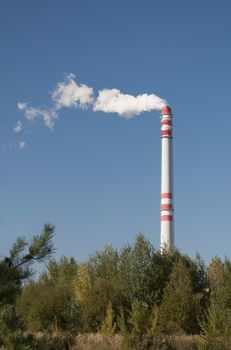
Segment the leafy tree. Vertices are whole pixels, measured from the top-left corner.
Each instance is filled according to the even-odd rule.
[[[144,235],[140,233],[136,237],[135,242],[133,246],[127,245],[121,251],[119,255],[119,270],[118,272],[119,286],[124,304],[123,305],[125,312],[127,309],[130,313],[132,302],[136,299],[142,301],[148,305],[148,309],[152,310],[155,305],[160,305],[162,301],[164,290],[172,270],[175,262],[181,258],[181,254],[175,249],[169,250],[165,249],[160,251],[156,251],[148,240],[145,239]]]
[[[108,336],[111,336],[115,334],[116,328],[115,316],[113,310],[111,302],[109,302],[109,303],[105,318],[104,319],[101,326],[101,333]]]
[[[217,350],[218,349],[227,349],[227,350],[231,348],[231,341],[230,337],[231,331],[231,262],[227,259],[222,263],[220,259],[216,258],[212,260],[212,262],[209,267],[209,279],[212,290],[211,291],[211,299],[210,306],[208,310],[207,316],[202,323],[202,342],[201,349]]]
[[[22,335],[23,324],[21,319],[16,315],[14,305],[6,304],[8,305],[2,306],[1,305],[0,312],[0,349],[24,349],[24,345],[26,345],[26,342]]]
[[[153,309],[157,310],[157,306],[161,305],[166,285],[168,282],[175,264],[180,261],[184,262],[190,280],[192,293],[196,300],[198,311],[202,312],[204,306],[203,301],[204,296],[203,292],[206,281],[206,275],[204,266],[199,256],[193,262],[188,258],[183,256],[176,250],[169,251],[165,250],[159,251],[155,251],[150,242],[146,240],[142,234],[138,234],[133,245],[127,245],[118,252],[109,245],[105,247],[102,252],[96,252],[87,262],[80,264],[75,286],[75,295],[80,304],[83,318],[83,323],[85,331],[97,331],[101,326],[105,319],[108,303],[112,303],[116,319],[121,319],[121,310],[123,310],[123,326],[126,326],[128,333],[132,327],[128,322],[134,301],[138,299],[141,304],[146,305],[148,314],[151,315]]]
[[[175,263],[168,282],[165,289],[162,303],[159,308],[158,321],[158,325],[159,331],[165,334],[183,333],[185,332],[190,334],[199,332],[198,316],[200,315],[201,308],[200,305],[200,301],[203,295],[200,293],[196,293],[194,289],[194,281],[190,261],[183,257],[179,261]]]
[[[137,299],[146,303],[149,305],[151,297],[149,297],[151,290],[149,289],[150,283],[150,278],[152,278],[151,269],[152,261],[154,253],[154,250],[149,241],[146,240],[144,236],[141,233],[136,236],[135,242],[133,246],[128,245],[123,248],[122,249],[119,255],[118,280],[118,287],[120,291],[120,303],[124,310],[127,315],[130,313],[131,309],[132,302]]]
[[[47,271],[42,274],[38,281],[29,283],[23,290],[17,301],[17,313],[22,316],[28,330],[33,332],[42,331],[58,332],[67,331],[75,334],[81,327],[81,319],[79,305],[74,296],[74,281],[77,274],[78,266],[73,258],[69,259],[64,257],[58,262],[51,260],[47,267]]]
[[[139,350],[147,349],[149,348],[150,342],[151,339],[147,333],[148,331],[150,315],[148,308],[148,305],[144,302],[137,299],[135,299],[132,304],[131,309],[130,315],[128,321],[128,322],[130,326],[130,332],[125,333],[125,341],[128,346],[133,349],[141,349]]]
[[[145,302],[147,296],[148,290],[148,286],[149,270],[153,253],[153,248],[150,243],[150,242],[145,239],[144,235],[140,234],[136,237],[134,246],[132,252],[132,266],[133,278],[132,282],[133,294],[133,298],[136,298]]]
[[[154,306],[151,313],[149,320],[149,322],[147,330],[147,335],[151,337],[154,337],[156,335],[157,331],[158,314],[158,307]]]
[[[118,270],[118,279],[117,288],[119,289],[120,297],[120,308],[124,309],[123,310],[123,313],[125,317],[129,314],[133,297],[133,267],[132,250],[132,246],[128,245],[124,246],[126,247],[123,247],[119,255]],[[118,313],[120,314],[121,309]]]
[[[121,307],[119,311],[119,314],[117,315],[117,319],[116,319],[118,327],[119,330],[121,335],[125,337],[126,337],[126,336],[128,332],[128,326],[127,322],[128,323],[126,319],[125,318],[125,314],[123,308]]]
[[[226,342],[223,336],[224,335],[223,333],[224,329],[221,325],[220,323],[221,319],[220,319],[219,315],[221,315],[218,305],[216,303],[212,302],[208,311],[205,318],[202,320],[201,325],[202,333],[201,331],[200,342],[200,347],[199,345],[200,350],[226,350],[230,349],[229,344],[225,344]]]
[[[208,277],[209,287],[212,293],[213,294],[217,292],[220,287],[222,287],[223,283],[223,279],[224,265],[219,257],[214,257],[211,262],[208,268]]]
[[[166,249],[157,251],[153,252],[150,264],[147,273],[148,273],[147,286],[147,290],[146,301],[148,305],[149,305],[151,309],[155,306],[161,304],[163,298],[164,290],[169,279],[171,272],[176,261],[178,261],[181,256],[179,252],[175,248],[170,251]]]
[[[97,252],[92,256],[88,262],[80,264],[75,286],[75,294],[78,301],[80,302],[83,319],[84,327],[86,331],[95,331],[99,329],[105,317],[109,301],[111,301],[113,305],[119,305],[117,277],[118,253],[110,246],[106,246],[102,252]]]
[[[142,301],[135,299],[132,304],[132,309],[130,314],[129,323],[131,326],[131,333],[135,335],[139,338],[141,338],[146,332],[148,325],[149,321],[149,317],[148,308],[147,304]]]

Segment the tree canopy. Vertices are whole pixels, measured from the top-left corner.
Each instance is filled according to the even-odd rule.
[[[9,255],[0,260],[0,350],[69,349],[76,334],[89,333],[100,333],[105,337],[112,337],[119,333],[123,338],[123,349],[178,349],[171,344],[172,336],[199,335],[198,350],[227,350],[231,348],[230,336],[231,330],[231,263],[229,259],[222,260],[215,256],[207,268],[198,254],[194,259],[182,254],[177,249],[156,251],[149,241],[141,233],[136,236],[133,244],[127,244],[119,250],[107,245],[100,251],[95,251],[86,261],[78,262],[72,257],[61,257],[58,261],[53,258],[54,248],[53,244],[54,226],[45,224],[40,234],[36,235],[29,241],[22,237],[18,238],[10,250]],[[34,262],[45,263],[45,269],[35,278]],[[42,334],[42,338],[35,337],[38,332]]]

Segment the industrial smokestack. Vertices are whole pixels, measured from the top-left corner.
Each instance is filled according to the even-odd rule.
[[[161,205],[160,228],[160,245],[161,249],[165,248],[169,250],[173,247],[174,243],[174,239],[173,212],[173,180],[172,157],[172,114],[171,109],[168,105],[161,110],[162,117],[161,120]]]

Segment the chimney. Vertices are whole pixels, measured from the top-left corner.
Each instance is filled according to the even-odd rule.
[[[162,117],[161,120],[161,204],[160,211],[161,209],[160,224],[160,248],[169,250],[173,247],[174,243],[173,206],[173,171],[172,148],[172,114],[171,109],[168,105],[161,110]]]

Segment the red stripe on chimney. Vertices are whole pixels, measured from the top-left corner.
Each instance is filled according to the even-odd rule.
[[[162,193],[161,196],[161,198],[172,198],[172,193]]]
[[[172,221],[173,219],[172,215],[165,215],[161,216],[161,221]]]
[[[172,135],[172,131],[170,130],[163,130],[162,132],[162,136],[167,136],[165,135],[170,136]]]
[[[163,115],[168,114],[166,115],[171,115],[171,108],[168,106],[166,106],[162,109],[161,114]]]
[[[171,210],[172,208],[172,204],[161,204],[161,209],[164,210]]]
[[[161,124],[164,125],[172,125],[172,121],[167,119],[162,119]]]

